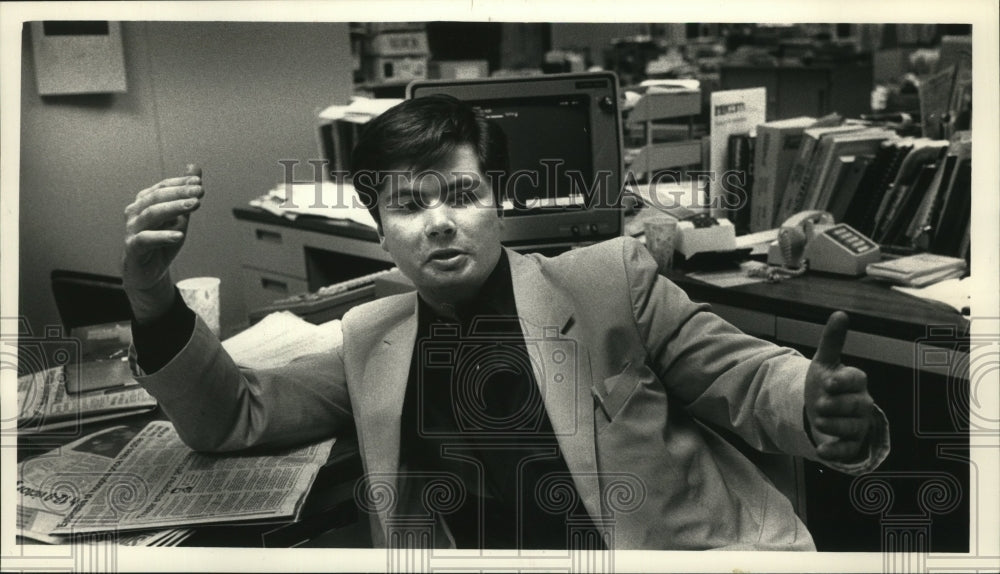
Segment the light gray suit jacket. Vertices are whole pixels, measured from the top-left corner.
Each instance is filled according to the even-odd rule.
[[[571,482],[610,547],[653,549],[814,549],[812,539],[790,504],[749,460],[699,421],[731,429],[757,449],[816,459],[816,452],[803,427],[803,384],[808,361],[796,352],[747,336],[686,296],[677,286],[657,273],[656,264],[641,245],[632,239],[617,239],[552,258],[508,252],[516,304],[528,350],[545,406],[571,475],[542,482],[548,491],[532,493],[556,511],[574,490],[559,488]],[[322,439],[355,424],[369,489],[363,492],[376,545],[392,544],[402,525],[432,521],[434,544],[449,545],[451,536],[438,518],[449,509],[458,486],[441,477],[411,474],[399,465],[400,415],[417,333],[416,294],[392,296],[352,309],[343,319],[344,344],[331,353],[306,357],[277,370],[240,370],[200,320],[184,350],[158,372],[137,378],[160,402],[186,443],[198,450],[233,450],[261,444],[283,445]],[[872,470],[888,455],[887,425],[881,412],[868,459],[855,465],[829,465],[851,474]]]

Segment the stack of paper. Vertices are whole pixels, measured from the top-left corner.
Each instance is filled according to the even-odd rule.
[[[252,327],[226,340],[222,345],[237,364],[244,367],[257,369],[280,367],[299,357],[310,354],[329,352],[342,343],[341,320],[335,320],[319,325],[314,325],[287,311],[271,313]]]
[[[965,273],[966,263],[964,259],[925,253],[882,262],[869,264],[866,269],[868,275],[910,287],[920,287],[948,279],[961,277]]]
[[[403,101],[402,99],[386,98],[375,99],[358,96],[352,96],[349,105],[332,105],[320,112],[319,117],[324,120],[343,120],[358,123],[365,123]]]
[[[72,428],[83,424],[114,419],[150,411],[156,407],[156,400],[134,381],[130,379],[110,390],[99,390],[74,394],[66,391],[66,369],[80,369],[80,364],[56,367],[18,377],[18,432],[22,434],[40,433]]]
[[[357,194],[352,184],[342,182],[329,182],[298,184],[280,184],[266,194],[249,202],[251,206],[258,207],[279,216],[293,220],[301,215],[321,217],[330,219],[350,221],[375,229],[375,222]]]
[[[154,420],[137,433],[127,427],[118,427],[92,434],[62,448],[56,456],[37,456],[18,464],[19,535],[49,543],[64,542],[69,535],[85,532],[132,531],[156,529],[175,529],[197,524],[244,522],[282,522],[296,519],[320,467],[326,462],[335,438],[311,445],[277,451],[218,455],[198,454],[184,445],[170,422]],[[135,545],[161,545],[177,543],[185,534],[179,531],[151,533],[123,542]]]

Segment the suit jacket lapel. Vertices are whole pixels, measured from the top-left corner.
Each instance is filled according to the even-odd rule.
[[[402,485],[399,479],[399,463],[401,414],[417,331],[416,298],[414,293],[413,302],[413,313],[388,331],[370,355],[364,378],[363,398],[355,408],[359,411],[356,417],[363,442],[363,447],[370,487],[377,482],[381,485],[390,487],[395,495],[401,492]],[[384,530],[388,514],[381,510],[378,514]]]
[[[592,517],[600,517],[601,513],[595,444],[593,404],[590,385],[591,369],[588,349],[574,322],[572,306],[562,293],[553,288],[533,259],[508,251],[515,299],[527,348],[551,423],[578,492]]]

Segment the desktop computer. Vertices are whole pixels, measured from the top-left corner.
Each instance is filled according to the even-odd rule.
[[[518,249],[553,248],[600,241],[622,235],[622,138],[617,77],[611,72],[588,73],[464,80],[414,81],[407,88],[407,98],[413,98],[436,94],[447,94],[467,102],[500,127],[507,139],[510,168],[504,183],[505,245]]]

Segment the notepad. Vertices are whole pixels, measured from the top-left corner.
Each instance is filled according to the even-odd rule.
[[[931,284],[942,280],[961,277],[966,272],[966,263],[963,259],[926,253],[870,264],[866,267],[867,275],[883,279],[901,285],[913,287],[919,287]]]

